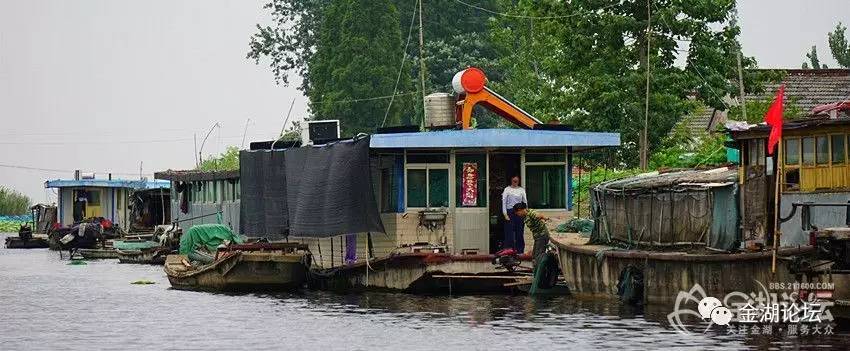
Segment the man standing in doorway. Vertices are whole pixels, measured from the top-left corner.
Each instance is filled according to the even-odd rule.
[[[525,248],[524,239],[524,227],[522,219],[515,215],[514,206],[520,203],[527,203],[526,191],[520,185],[520,177],[515,175],[511,179],[511,184],[504,189],[502,195],[502,205],[503,215],[505,220],[504,225],[504,239],[502,247],[504,249],[512,248],[518,253],[523,253]]]

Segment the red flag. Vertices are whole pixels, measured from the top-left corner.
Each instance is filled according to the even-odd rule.
[[[765,121],[771,128],[768,140],[767,151],[767,155],[772,155],[776,145],[782,137],[783,115],[783,102],[785,85],[783,83],[777,92],[777,94],[773,102],[770,106],[765,115]]]

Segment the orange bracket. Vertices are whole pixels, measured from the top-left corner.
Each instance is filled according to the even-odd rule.
[[[540,124],[540,121],[494,92],[488,88],[484,87],[481,91],[474,93],[466,93],[462,100],[458,102],[457,117],[457,121],[460,122],[463,129],[471,129],[471,124],[473,108],[479,103],[488,109],[521,128],[532,129],[535,124]]]
[[[452,83],[455,92],[459,94],[461,100],[458,101],[456,111],[456,121],[461,125],[463,129],[471,129],[472,113],[475,105],[480,104],[514,124],[522,128],[529,129],[533,129],[534,124],[540,124],[541,122],[523,110],[488,88],[486,86],[487,79],[484,73],[479,68],[471,67],[457,73],[453,78]]]

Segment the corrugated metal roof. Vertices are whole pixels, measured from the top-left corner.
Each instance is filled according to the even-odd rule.
[[[78,180],[70,179],[59,179],[55,180],[49,180],[45,182],[45,188],[85,187],[119,188],[129,188],[137,190],[161,188],[164,189],[170,189],[170,182],[162,180],[149,180],[145,181],[139,180],[109,179],[82,179]]]
[[[158,172],[153,175],[157,179],[161,179],[173,181],[204,181],[213,180],[236,179],[240,178],[240,171],[238,170],[203,171],[195,170],[170,170]]]
[[[509,129],[473,129],[471,130],[452,130],[410,133],[376,134],[371,136],[370,148],[487,148],[510,147],[603,147],[620,145],[620,133],[614,133],[565,131],[541,130]]]

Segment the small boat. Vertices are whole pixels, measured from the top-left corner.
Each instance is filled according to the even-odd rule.
[[[241,244],[242,239],[231,232],[228,227],[216,224],[193,225],[181,238],[179,255],[167,255],[164,269],[173,288],[183,290],[235,291],[280,290],[291,290],[301,288],[307,280],[311,257],[306,245],[298,243],[257,243]]]
[[[114,259],[118,258],[118,253],[115,249],[111,248],[93,249],[82,249],[82,248],[77,251],[84,259]]]
[[[48,240],[43,236],[34,236],[33,232],[29,224],[24,224],[20,226],[17,237],[7,237],[5,240],[5,247],[9,249],[20,249],[43,248],[48,248],[49,246]]]
[[[173,252],[170,248],[156,247],[151,248],[134,250],[126,250],[116,249],[117,255],[120,263],[133,264],[150,264],[161,265],[165,263],[167,256]]]
[[[113,242],[113,246],[116,250],[118,254],[119,263],[136,264],[155,264],[160,265],[164,264],[167,256],[177,251],[182,230],[175,225],[165,225],[157,226],[154,233],[148,238],[130,238],[123,240],[117,240]]]
[[[27,239],[23,239],[19,237],[7,237],[5,241],[5,247],[8,249],[25,249],[48,248],[49,244],[47,238],[39,237],[35,237]]]

